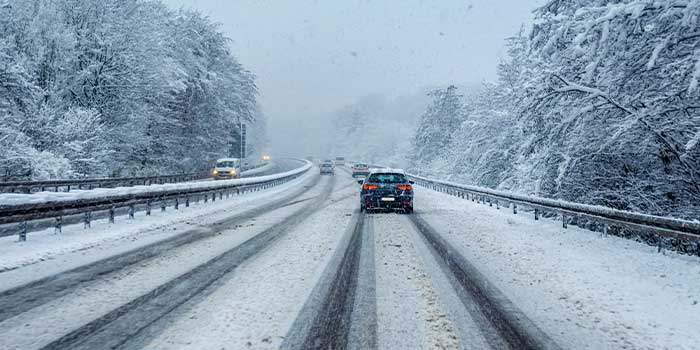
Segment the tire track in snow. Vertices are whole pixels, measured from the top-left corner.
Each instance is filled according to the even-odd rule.
[[[213,236],[243,220],[249,219],[275,210],[290,205],[294,199],[308,192],[314,186],[304,186],[278,200],[216,222],[206,227],[201,227],[186,231],[170,238],[124,253],[32,282],[28,284],[0,292],[0,322],[56,299],[66,295],[98,279],[157,256],[165,252],[187,244]],[[319,177],[315,177],[314,184],[318,183]]]
[[[288,230],[301,222],[307,217],[319,209],[333,188],[334,180],[328,182],[323,191],[325,195],[317,201],[308,204],[289,216],[279,224],[258,234],[240,245],[195,268],[187,273],[162,285],[101,317],[48,344],[42,349],[88,349],[119,348],[142,331],[181,305],[200,293],[219,279],[235,270],[240,264],[277,240]]]
[[[374,303],[374,268],[371,226],[366,224],[366,216],[355,209],[352,220],[345,235],[338,248],[286,336],[280,349],[376,349],[376,311]]]
[[[340,243],[352,219],[351,213],[357,202],[355,189],[347,189],[328,198],[320,211],[316,212],[274,244],[270,246],[254,258],[247,261],[233,274],[219,280],[205,291],[140,335],[141,339],[130,341],[123,348],[171,349],[176,348],[199,349],[205,348],[220,349],[277,349],[280,345]],[[344,178],[334,192],[346,187]],[[340,196],[341,201],[333,200],[334,196]]]
[[[381,349],[460,349],[460,340],[453,321],[448,315],[447,309],[431,278],[423,257],[419,253],[416,243],[411,234],[413,229],[406,215],[385,214],[369,215],[376,224],[375,238],[377,249],[376,259],[377,271],[377,313],[379,322],[378,333],[378,344]]]
[[[493,348],[528,349],[561,349],[548,335],[543,332],[514,305],[472,265],[418,215],[411,215],[411,221],[436,257],[444,273],[450,277],[450,281],[466,308],[482,328],[482,333],[488,342]]]

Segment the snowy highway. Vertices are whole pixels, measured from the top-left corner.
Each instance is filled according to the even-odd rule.
[[[159,212],[133,221],[99,222],[89,231],[72,224],[60,235],[44,232],[23,243],[8,237],[0,238],[0,349],[366,349],[643,348],[698,348],[700,339],[694,327],[700,320],[696,304],[700,298],[698,257],[656,253],[654,247],[577,228],[562,229],[555,221],[539,220],[417,187],[415,215],[359,213],[358,185],[344,169],[331,176],[319,176],[315,167],[304,175],[281,185],[214,203],[197,203],[187,210]]]

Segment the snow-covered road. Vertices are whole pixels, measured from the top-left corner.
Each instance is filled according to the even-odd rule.
[[[523,343],[542,348],[580,348],[699,349],[700,337],[693,329],[700,320],[697,303],[700,299],[700,259],[671,253],[661,254],[643,244],[571,227],[565,230],[556,222],[513,213],[417,187],[414,215],[358,213],[358,186],[345,171],[319,178],[316,169],[288,183],[215,203],[200,203],[182,211],[154,212],[152,217],[114,223],[98,223],[90,230],[66,225],[63,234],[38,233],[28,242],[16,243],[6,236],[0,243],[0,349],[105,349],[275,349],[340,348],[363,349],[442,349],[521,348]]]

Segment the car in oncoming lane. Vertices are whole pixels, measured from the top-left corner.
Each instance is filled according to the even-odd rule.
[[[362,212],[372,212],[380,210],[397,210],[409,214],[413,212],[413,181],[409,180],[404,171],[399,169],[373,169],[365,179],[357,181],[362,184],[360,199],[360,207]]]
[[[230,179],[239,178],[240,176],[242,166],[241,165],[241,160],[238,158],[223,158],[217,160],[213,170],[212,171],[212,175],[215,180],[226,179]]]

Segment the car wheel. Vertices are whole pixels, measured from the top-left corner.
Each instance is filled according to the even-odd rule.
[[[412,214],[413,212],[413,207],[405,207],[404,209],[404,213],[407,214]]]

